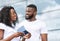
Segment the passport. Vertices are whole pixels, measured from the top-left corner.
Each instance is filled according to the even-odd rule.
[[[21,32],[23,32],[25,34],[30,33],[24,28],[26,27],[22,26],[16,31]]]

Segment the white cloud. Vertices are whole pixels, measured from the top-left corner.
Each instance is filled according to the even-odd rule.
[[[1,7],[0,10],[2,9]]]
[[[27,0],[27,5],[31,4],[35,4],[35,0]]]
[[[60,9],[60,5],[56,4],[58,5],[53,6],[49,6],[42,11],[43,12],[52,11],[59,10]]]
[[[18,18],[19,22],[23,21],[24,17],[21,13],[19,15],[18,13]]]
[[[39,19],[44,20],[45,20],[47,24],[48,29],[51,29],[49,30],[54,29],[60,29],[60,21],[59,23],[60,19],[60,5],[58,5],[54,6],[50,7],[52,6],[47,7],[47,8],[41,12],[45,12],[40,16],[42,17]]]

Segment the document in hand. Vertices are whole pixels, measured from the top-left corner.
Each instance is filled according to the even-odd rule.
[[[23,32],[25,34],[29,33],[25,28],[23,25],[22,27],[21,27],[16,31],[21,32]]]

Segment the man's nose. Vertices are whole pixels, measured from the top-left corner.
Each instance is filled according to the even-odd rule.
[[[28,14],[28,12],[25,13]]]

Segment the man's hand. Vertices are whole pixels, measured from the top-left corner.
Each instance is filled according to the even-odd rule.
[[[31,37],[31,34],[29,33],[25,35],[24,34],[23,38],[28,39]]]

